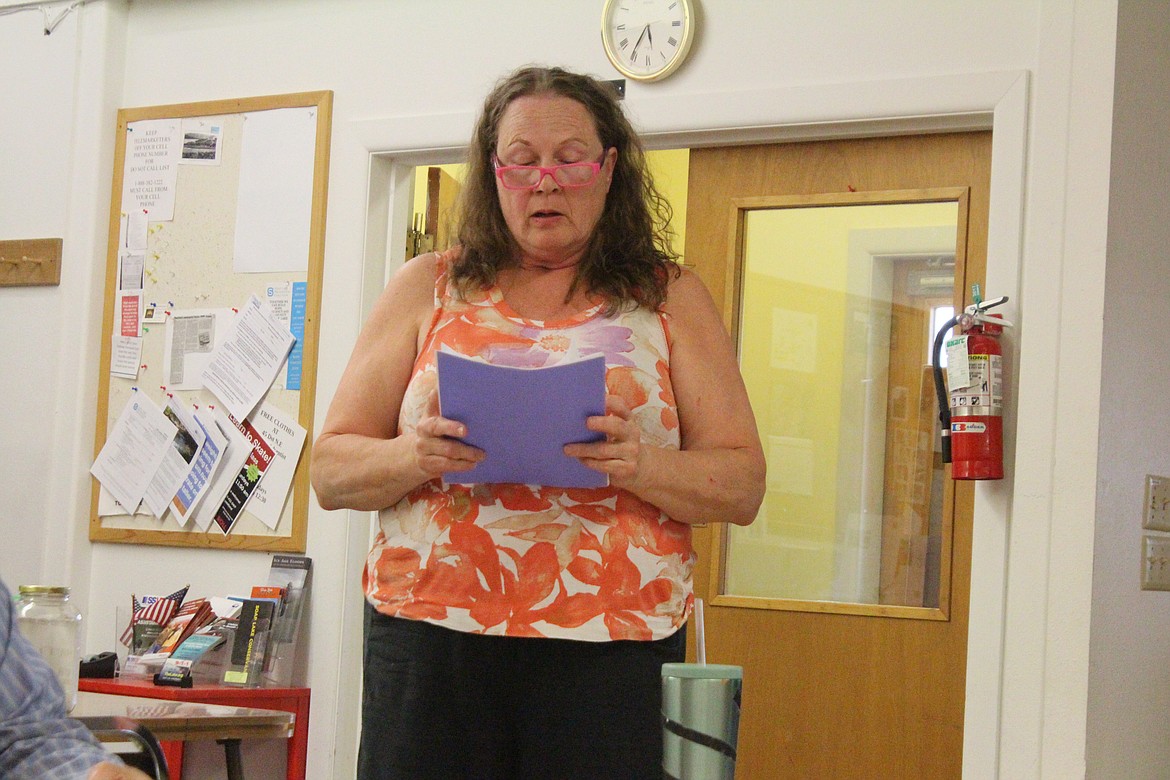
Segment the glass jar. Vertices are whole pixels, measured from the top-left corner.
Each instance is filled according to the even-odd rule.
[[[76,704],[81,646],[82,616],[70,602],[70,591],[68,587],[20,585],[16,611],[20,631],[47,661],[64,691],[66,710],[71,711]]]

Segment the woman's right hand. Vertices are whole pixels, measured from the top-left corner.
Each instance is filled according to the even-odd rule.
[[[460,472],[469,470],[485,458],[485,453],[480,449],[457,441],[467,435],[466,426],[462,423],[442,417],[439,408],[438,389],[431,391],[427,401],[427,407],[414,432],[413,454],[416,465],[431,478],[438,477],[447,472]]]

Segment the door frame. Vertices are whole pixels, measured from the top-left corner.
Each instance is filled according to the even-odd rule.
[[[630,94],[631,112],[648,148],[657,149],[864,137],[950,131],[991,130],[993,134],[986,290],[1018,299],[1020,291],[1028,126],[1029,72],[1001,71],[918,78],[771,88],[700,94],[675,92]],[[350,327],[353,340],[390,274],[401,262],[393,250],[409,227],[414,165],[458,161],[474,121],[473,111],[427,116],[404,116],[354,120],[334,129],[333,159],[335,203],[366,203],[365,214],[330,215],[330,223],[362,224],[364,237],[359,289],[345,290],[360,302]],[[999,773],[1005,676],[1026,672],[1032,657],[1017,657],[1011,669],[1005,654],[1009,533],[1014,485],[1010,460],[1015,448],[1016,407],[1005,409],[1006,480],[976,485],[972,561],[970,608],[962,766],[965,777],[996,777]],[[344,583],[360,582],[373,519],[372,513],[348,512]],[[339,648],[339,702],[360,702],[360,646],[344,641]],[[360,631],[363,602],[357,587],[345,587],[342,599],[342,626]],[[1042,686],[1014,694],[1013,706],[1026,711],[1042,711],[1046,694]],[[356,734],[357,709],[339,705],[331,718],[338,734]],[[354,746],[336,745],[335,776],[352,776],[356,753],[356,735]],[[1004,355],[1012,377],[1019,377],[1018,355],[1008,344]],[[323,377],[326,388],[338,377]]]

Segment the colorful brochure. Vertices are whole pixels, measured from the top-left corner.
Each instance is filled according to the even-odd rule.
[[[231,421],[243,434],[252,445],[252,450],[228,491],[213,519],[215,523],[224,534],[229,533],[275,456],[274,451],[248,420],[241,421],[228,417]]]

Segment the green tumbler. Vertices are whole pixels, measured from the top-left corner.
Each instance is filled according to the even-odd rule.
[[[736,749],[741,704],[742,666],[677,663],[667,663],[662,666],[662,712],[664,751],[663,764],[664,780],[734,780]]]

